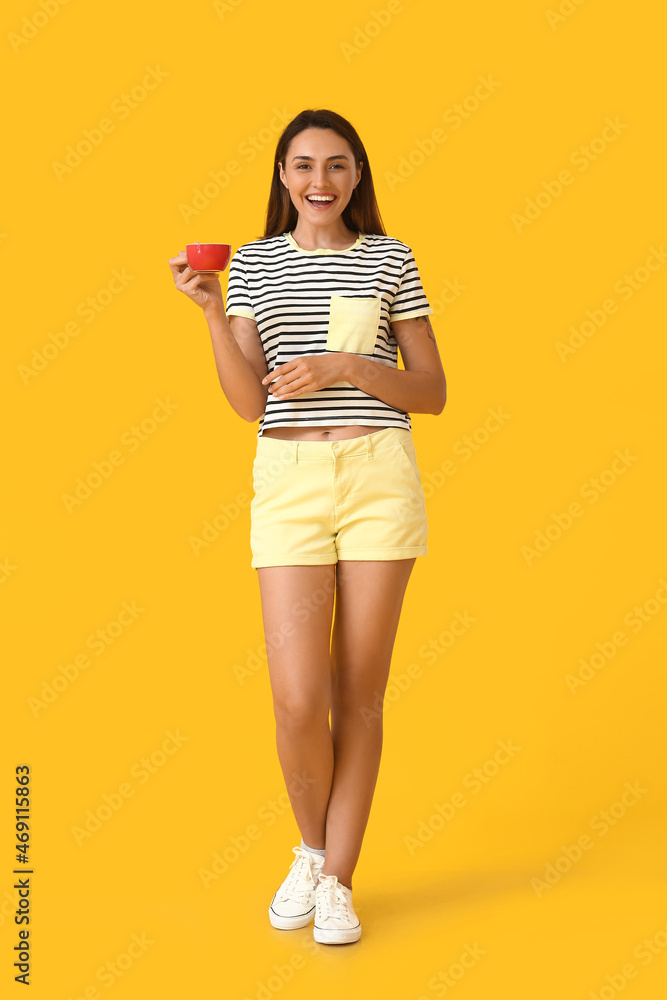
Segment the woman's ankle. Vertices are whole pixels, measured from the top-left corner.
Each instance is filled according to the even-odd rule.
[[[324,846],[321,848],[307,845],[302,837],[300,847],[311,852],[311,853],[320,854],[323,856],[325,855],[325,850]]]
[[[331,871],[327,870],[327,865],[325,864],[321,873],[323,875],[336,875],[338,882],[343,885],[351,891],[352,891],[352,877],[341,877],[337,871]]]

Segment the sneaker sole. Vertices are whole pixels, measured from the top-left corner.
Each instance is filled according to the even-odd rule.
[[[325,929],[314,925],[314,940],[319,943],[332,944],[339,944],[352,943],[358,941],[361,936],[361,928],[360,924],[355,927],[350,929],[336,928]]]
[[[314,918],[315,912],[315,906],[305,914],[299,915],[287,916],[278,914],[270,907],[268,911],[271,925],[277,929],[297,929],[305,926],[311,922]]]

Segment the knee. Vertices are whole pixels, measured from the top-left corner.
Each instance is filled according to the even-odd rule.
[[[329,705],[302,697],[291,696],[288,700],[274,702],[274,713],[277,727],[283,732],[293,735],[310,732],[315,728],[319,728],[325,723],[328,727]]]
[[[332,690],[332,703],[339,712],[351,718],[363,717],[364,719],[377,720],[382,720],[384,698],[384,684],[380,687],[374,687],[366,683],[360,683],[358,679],[353,681],[344,677],[339,677]]]
[[[337,691],[332,696],[332,727],[335,721],[336,729],[356,730],[360,733],[373,734],[381,741],[383,728],[383,694],[379,691],[367,691],[362,694],[358,692],[352,697],[349,692]]]

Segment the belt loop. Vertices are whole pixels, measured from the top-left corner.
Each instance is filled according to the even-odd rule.
[[[371,439],[371,435],[370,433],[366,435],[366,444],[367,460],[371,460],[374,458]]]
[[[298,465],[298,457],[299,441],[297,440],[295,441],[294,456],[294,463]]]

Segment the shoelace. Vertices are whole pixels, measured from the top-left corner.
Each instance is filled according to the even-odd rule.
[[[339,883],[336,876],[324,876],[319,882],[320,891],[316,896],[318,921],[324,920],[330,916],[350,921],[350,914],[348,910],[348,900]]]
[[[299,847],[293,848],[296,856],[290,866],[290,872],[280,889],[276,899],[282,901],[290,899],[296,899],[304,903],[308,902],[310,893],[312,893],[315,880],[313,873],[314,862],[311,855]]]

